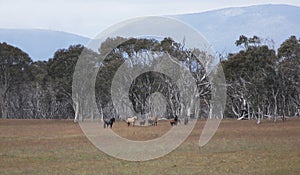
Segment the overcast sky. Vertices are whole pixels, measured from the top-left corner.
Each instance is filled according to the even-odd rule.
[[[229,7],[236,7],[260,4],[286,4],[300,6],[300,0],[211,0],[207,1],[197,0],[105,0],[107,1],[101,0],[0,0],[0,28],[29,28],[46,29],[64,31],[90,37],[94,37],[104,29],[118,22],[134,17],[154,15],[166,15],[188,13],[193,13]]]

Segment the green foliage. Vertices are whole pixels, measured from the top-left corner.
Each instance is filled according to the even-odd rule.
[[[32,78],[31,76],[29,67],[32,62],[31,58],[26,53],[19,49],[5,43],[0,43],[0,94],[1,114],[2,118],[8,118],[9,112],[10,93],[17,91],[19,87],[26,83],[26,82]]]
[[[281,108],[280,115],[287,113],[290,115],[297,113],[299,100],[299,95],[294,91],[299,83],[298,74],[299,76],[299,61],[300,51],[299,42],[294,35],[292,36],[282,44],[278,51],[277,56],[274,50],[270,49],[265,45],[261,45],[261,39],[255,36],[251,38],[248,38],[242,35],[236,42],[237,47],[241,45],[245,48],[236,54],[229,54],[227,60],[223,60],[222,64],[228,85],[228,93],[229,99],[227,107],[227,112],[234,108],[235,108],[235,112],[241,113],[242,108],[242,101],[246,100],[251,109],[251,113],[257,113],[257,115],[277,115],[279,112],[279,108]],[[289,103],[291,107],[287,110],[285,103]],[[234,115],[230,111],[229,115]]]
[[[283,42],[278,50],[278,56],[279,58],[294,59],[299,59],[300,51],[300,41],[295,37],[297,36],[291,36],[290,38]]]
[[[62,100],[61,98],[65,97],[67,98],[71,98],[72,88],[72,83],[73,75],[77,61],[80,55],[84,48],[84,47],[80,45],[75,45],[77,46],[71,46],[67,49],[61,49],[55,52],[54,57],[54,58],[49,60],[48,65],[48,74],[57,93],[58,100]]]
[[[0,65],[1,65],[0,69],[1,73],[0,72],[0,77],[2,84],[9,84],[20,83],[25,80],[29,78],[29,66],[32,62],[31,58],[24,52],[18,48],[9,45],[5,43],[0,43]]]
[[[250,47],[256,47],[260,45],[261,43],[261,39],[258,37],[254,35],[252,38],[249,38],[243,35],[242,34],[236,42],[235,41],[236,46],[241,46],[245,49],[247,50]]]
[[[141,38],[127,38],[117,37],[108,39],[102,43],[99,49],[99,54],[87,49],[80,45],[73,45],[66,49],[59,49],[49,61],[42,61],[32,62],[28,55],[21,50],[5,43],[0,43],[0,91],[1,117],[9,117],[24,118],[28,117],[39,118],[74,118],[74,102],[72,98],[72,84],[75,67],[80,55],[88,56],[86,67],[80,68],[77,76],[86,76],[91,79],[92,74],[87,74],[87,70],[98,70],[95,84],[96,100],[99,108],[108,108],[113,111],[110,91],[113,78],[121,65],[131,58],[140,58],[131,63],[131,68],[138,65],[160,63],[160,56],[166,53],[188,68],[195,79],[201,98],[201,104],[207,103],[210,99],[210,86],[205,70],[205,58],[210,56],[197,49],[184,47],[184,43],[179,43],[168,37],[160,40]],[[222,64],[228,86],[227,116],[239,115],[244,107],[242,103],[246,99],[248,109],[254,118],[258,115],[295,115],[300,108],[300,41],[294,35],[282,43],[277,53],[264,44],[262,39],[256,36],[248,38],[242,34],[234,44],[243,48],[237,53],[228,54],[227,60],[222,60]],[[176,86],[172,82],[167,76],[153,72],[149,72],[136,78],[132,84],[129,94],[129,98],[133,102],[136,112],[148,112],[146,101],[153,92],[161,92],[168,100],[168,110],[175,108],[180,108]],[[152,55],[151,59],[147,60],[145,55]],[[164,69],[169,69],[168,65],[164,65]],[[196,58],[203,58],[203,63]],[[103,58],[101,63],[99,58]]]

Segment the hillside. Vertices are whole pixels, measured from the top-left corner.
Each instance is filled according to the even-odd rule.
[[[235,52],[240,49],[233,44],[241,34],[245,35],[249,37],[255,35],[265,39],[271,39],[275,42],[268,45],[273,45],[276,50],[283,41],[293,35],[300,36],[300,7],[285,5],[261,5],[246,7],[236,7],[210,11],[206,12],[198,13],[177,15],[171,16],[184,22],[192,26],[204,35],[218,53],[227,54],[225,53]],[[28,29],[0,29],[0,42],[6,42],[9,44],[19,47],[30,55],[33,60],[47,60],[53,56],[54,52],[58,49],[67,47],[73,44],[86,44],[89,40],[89,38],[64,32],[46,30]]]
[[[234,43],[241,34],[248,36],[256,35],[262,38],[273,39],[275,48],[278,48],[281,43],[290,36],[293,35],[300,36],[300,7],[285,5],[257,5],[259,6],[241,7],[229,8],[201,13],[178,15],[172,16],[192,26],[199,31],[208,39],[217,52],[224,53],[234,52],[238,50]]]
[[[55,31],[48,30],[28,29],[0,29],[0,42],[5,42],[12,45],[16,46],[20,48],[27,53],[28,53],[33,60],[47,60],[53,56],[55,51],[62,48],[67,48],[71,45],[76,44],[85,44],[90,40],[87,38],[82,36],[76,35],[70,33]]]

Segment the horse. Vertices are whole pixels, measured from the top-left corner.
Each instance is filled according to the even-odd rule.
[[[148,123],[149,127],[151,125],[153,125],[153,123],[152,119],[148,119]]]
[[[115,123],[115,118],[114,117],[109,120],[105,119],[107,120],[104,120],[104,128],[106,128],[107,126],[107,129],[109,125],[111,129],[112,128],[114,121]]]
[[[132,122],[132,126],[136,125],[135,124],[135,120],[137,120],[137,118],[136,116],[129,118],[127,118],[126,121],[129,127]]]
[[[180,121],[176,115],[173,120],[172,118],[170,121],[171,126],[178,125],[176,124],[181,122]]]
[[[158,120],[156,116],[154,116],[151,118],[152,124],[150,125],[154,126],[157,126],[157,122]],[[149,122],[149,121],[148,120],[148,122]]]
[[[140,126],[144,126],[146,121],[144,120],[142,121],[140,121]]]

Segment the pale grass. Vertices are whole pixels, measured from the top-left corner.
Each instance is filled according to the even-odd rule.
[[[300,175],[300,118],[288,119],[285,123],[280,122],[276,123],[265,120],[259,125],[252,121],[223,120],[216,134],[210,142],[202,148],[198,146],[199,137],[205,121],[199,120],[195,128],[187,140],[178,148],[166,156],[154,160],[143,162],[130,162],[116,159],[105,154],[94,147],[83,134],[78,124],[74,124],[72,121],[56,120],[0,120],[0,174],[62,174],[66,175],[70,174],[96,174],[101,174],[105,175],[112,174],[120,175],[125,174],[166,175],[220,175],[281,175]],[[170,129],[169,123],[165,122],[160,122],[157,127],[127,127],[126,123],[118,121],[113,130],[120,135],[135,140],[143,140],[152,139],[161,135]]]

